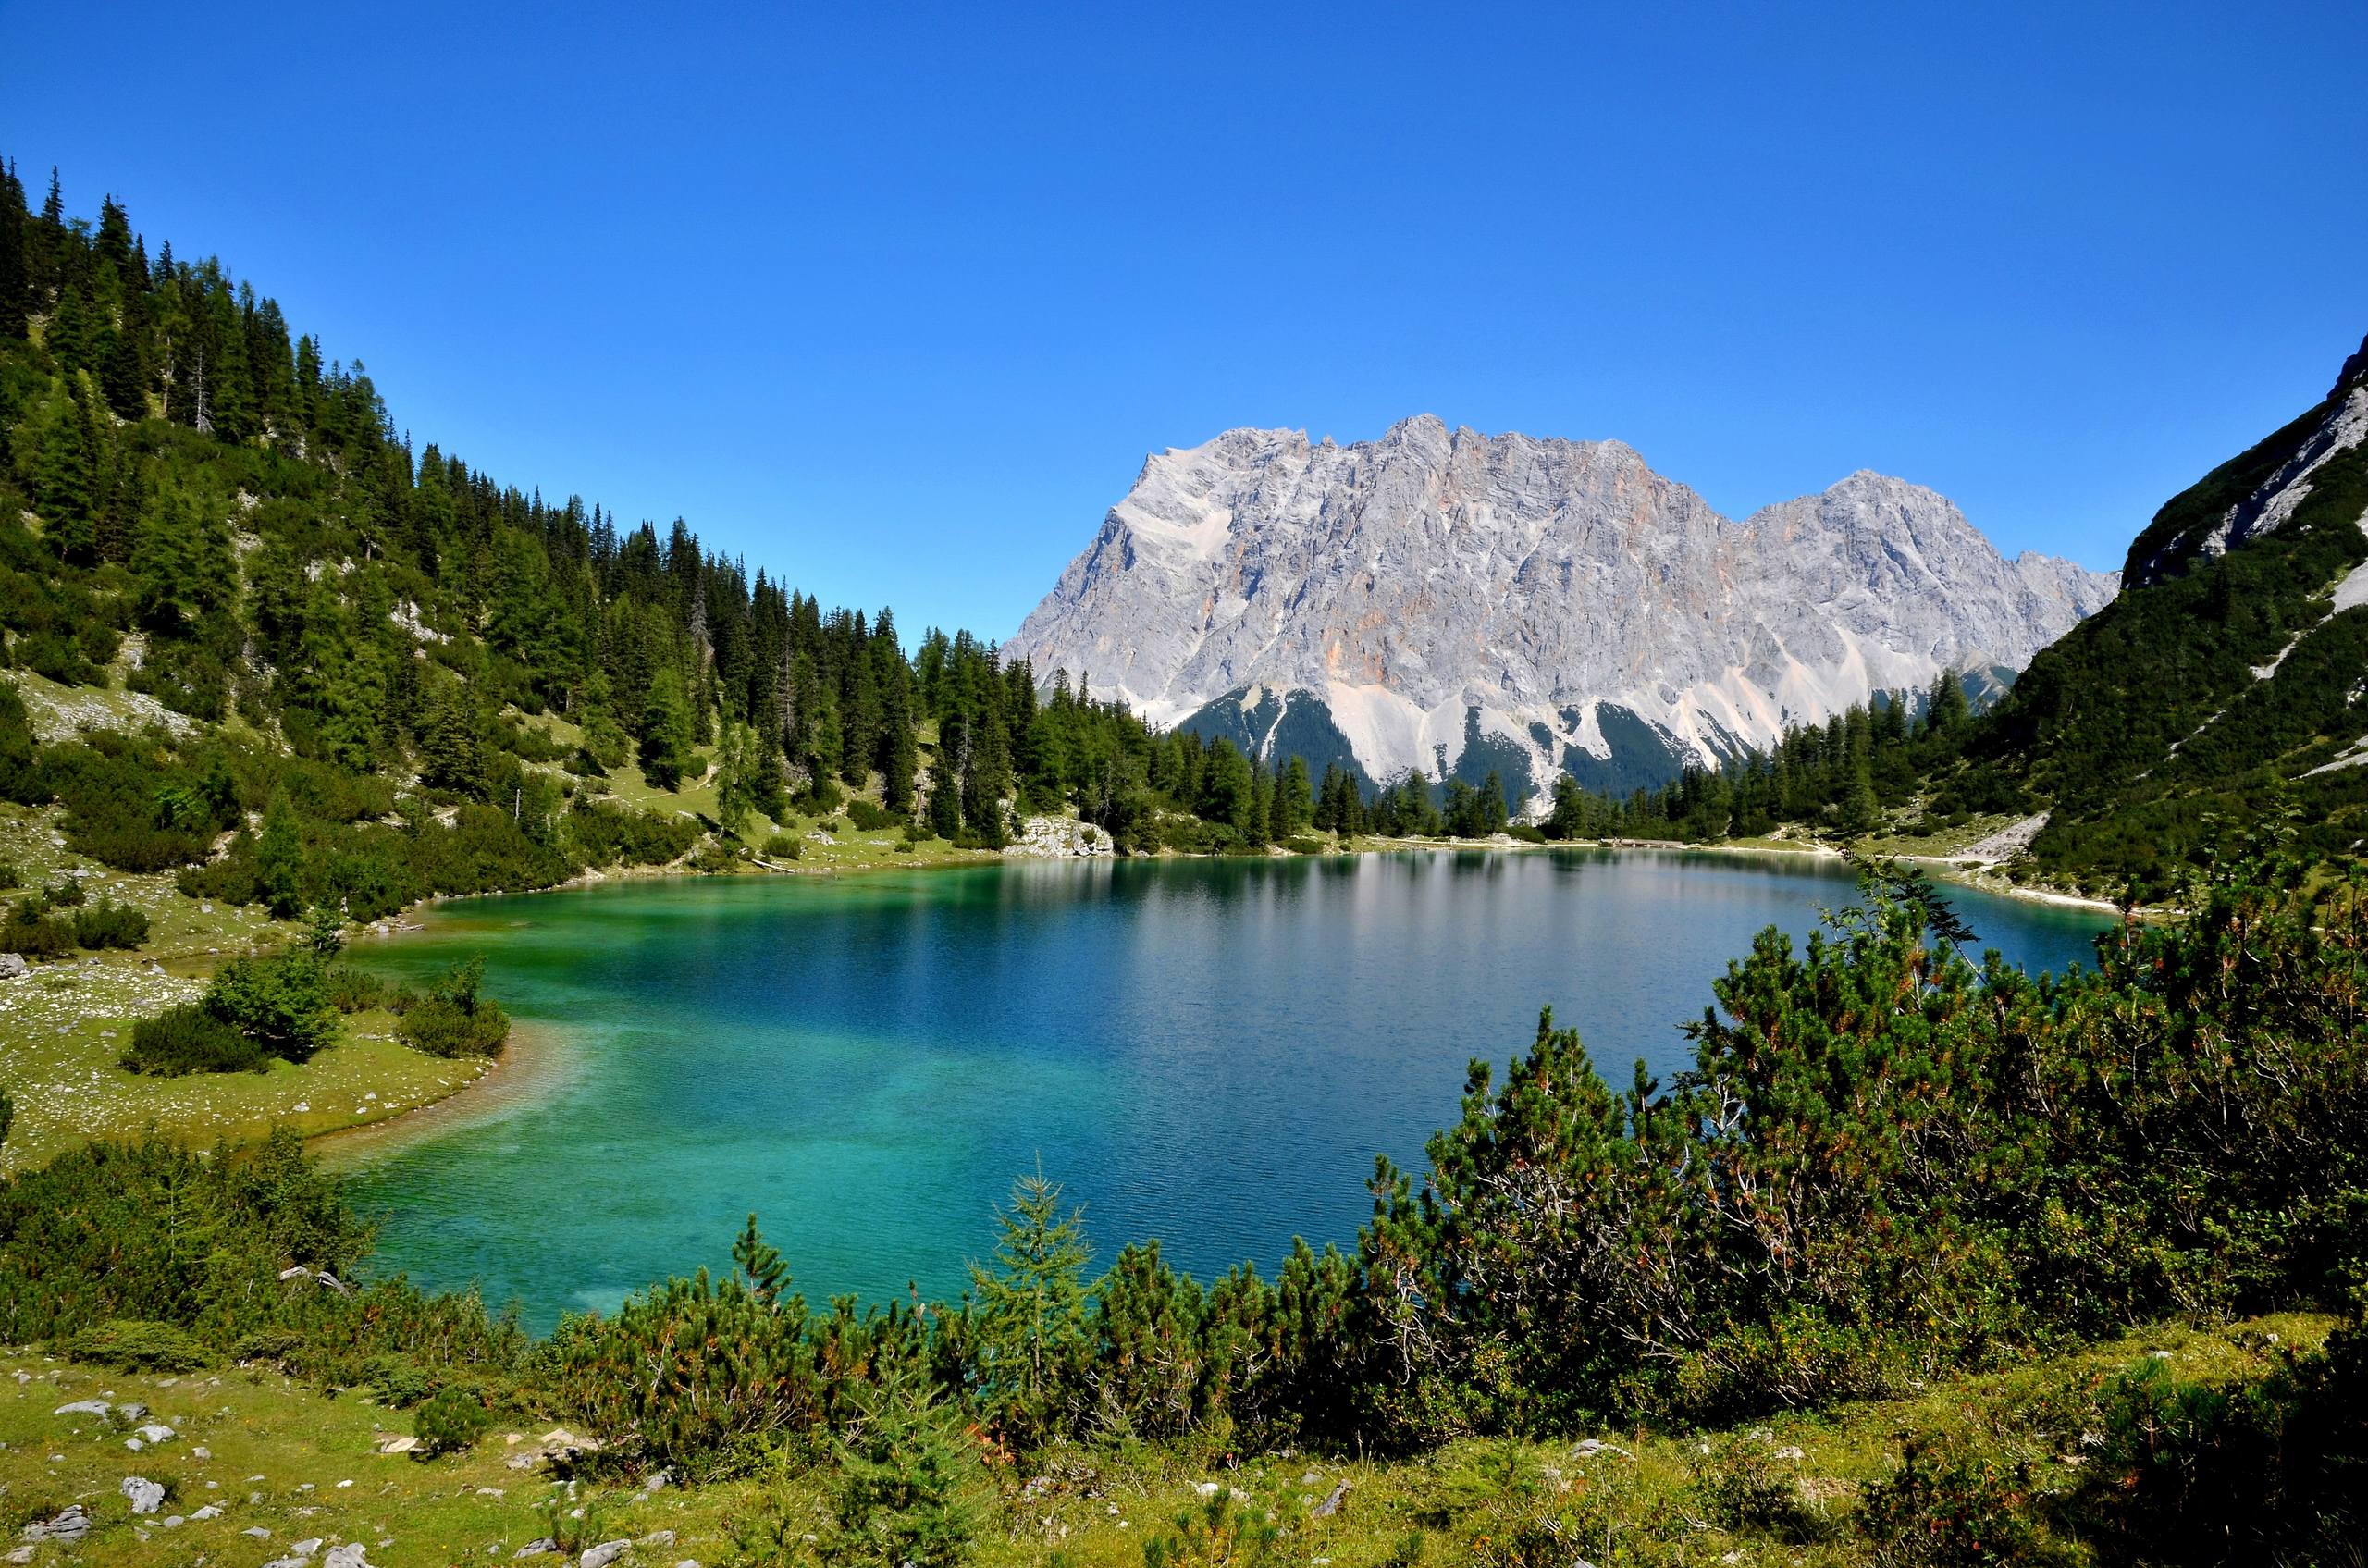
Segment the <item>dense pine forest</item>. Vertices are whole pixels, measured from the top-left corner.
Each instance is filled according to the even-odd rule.
[[[340,361],[219,264],[154,251],[112,198],[92,221],[68,218],[56,176],[33,209],[12,167],[0,188],[0,601],[6,663],[68,688],[122,686],[151,700],[163,725],[142,743],[98,733],[38,747],[20,702],[0,695],[0,792],[22,801],[63,801],[77,849],[126,870],[183,867],[187,892],[291,914],[319,903],[366,921],[429,895],[549,885],[586,865],[679,860],[702,843],[724,858],[762,848],[761,822],[838,809],[968,846],[1000,847],[1027,814],[1073,810],[1123,850],[1220,850],[1290,841],[1320,822],[1317,794],[1295,759],[1277,768],[1190,734],[1155,735],[1119,706],[1083,699],[1065,671],[1046,678],[971,635],[928,630],[908,648],[891,612],[829,609],[774,577],[705,549],[685,524],[625,525],[598,506],[508,487],[432,443],[414,452],[358,360]],[[1327,780],[1323,826],[1388,833],[1493,833],[1507,820],[1501,792],[1461,789],[1443,812],[1416,783],[1365,799]],[[660,791],[711,782],[716,809],[703,821],[615,803],[606,781],[626,766]]]

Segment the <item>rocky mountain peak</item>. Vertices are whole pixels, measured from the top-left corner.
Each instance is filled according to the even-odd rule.
[[[2346,359],[2328,395],[2330,401],[2342,397],[2345,392],[2353,387],[2368,381],[2368,336],[2363,336],[2362,346]]]
[[[2010,671],[2113,594],[2115,580],[2044,556],[2004,562],[1954,505],[1927,488],[1867,470],[1733,524],[1622,443],[1483,434],[1425,414],[1398,422],[1374,442],[1309,444],[1303,432],[1238,430],[1157,455],[1007,647],[1043,675],[1080,672],[1159,722],[1216,730],[1263,752],[1348,763],[1376,781],[1409,771],[1505,773],[1519,790],[1567,770],[1593,784],[1644,783],[1776,739],[1787,723],[1818,721],[1880,688],[1925,686],[1943,668]]]

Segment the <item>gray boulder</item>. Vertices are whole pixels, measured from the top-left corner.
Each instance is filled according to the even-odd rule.
[[[68,1544],[79,1542],[88,1535],[91,1527],[90,1516],[82,1504],[70,1505],[48,1520],[29,1523],[22,1531],[23,1538],[29,1542],[54,1540]]]

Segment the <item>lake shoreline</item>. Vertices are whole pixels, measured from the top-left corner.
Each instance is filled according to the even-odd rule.
[[[505,1105],[531,1099],[551,1088],[569,1064],[565,1026],[514,1018],[508,1041],[486,1069],[436,1098],[416,1104],[393,1116],[363,1125],[331,1129],[307,1136],[306,1146],[329,1168],[342,1174],[379,1154],[402,1149],[479,1115],[491,1114]]]
[[[437,1136],[462,1119],[547,1092],[569,1066],[569,1028],[563,1023],[515,1021],[511,1041],[490,1069],[385,1120],[312,1134],[305,1142],[334,1167],[347,1169]],[[1596,841],[1557,841],[1536,844],[1502,837],[1484,840],[1373,839],[1305,857],[1284,852],[1241,857],[1201,856],[1167,851],[1133,858],[1170,861],[1243,859],[1260,861],[1412,853],[1534,853],[1574,849],[1631,853],[1794,856],[1815,860],[1840,860],[1844,852],[1824,843],[1770,841],[1702,845]],[[548,888],[433,896],[405,911],[441,908],[498,897],[524,897],[629,883],[718,880],[676,863],[589,870]],[[904,863],[802,867],[769,865],[748,875],[758,877],[862,878],[887,872],[930,871],[1066,860],[1087,861],[1109,857],[1015,856],[982,851],[977,858]],[[1904,855],[1894,858],[1931,867],[1947,881],[1985,894],[2110,914],[2119,912],[2112,902],[2009,883],[1992,885],[1979,879],[1980,868],[1948,857]],[[368,934],[388,943],[426,928],[415,921]]]

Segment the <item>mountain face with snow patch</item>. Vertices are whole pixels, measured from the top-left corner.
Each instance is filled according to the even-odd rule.
[[[1590,787],[1627,789],[1732,757],[1889,688],[1925,688],[1944,669],[2003,679],[2115,594],[2117,578],[2033,553],[2007,561],[1939,494],[1868,472],[1733,523],[1622,444],[1483,436],[1426,415],[1401,422],[1378,440],[1340,446],[1293,431],[1241,429],[1149,458],[1131,489],[1005,648],[1047,678],[1057,668],[1166,723],[1227,735],[1263,755],[1350,764],[1369,778],[1503,775],[1510,795],[1536,791],[1562,770]]]

